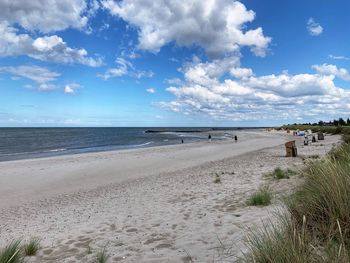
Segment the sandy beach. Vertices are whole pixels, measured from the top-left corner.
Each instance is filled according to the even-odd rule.
[[[0,162],[0,245],[2,246],[13,239],[28,239],[35,236],[41,240],[41,248],[37,256],[30,258],[28,262],[94,262],[96,252],[104,248],[110,256],[109,262],[236,262],[246,250],[244,240],[248,228],[260,227],[262,222],[270,217],[272,212],[281,209],[280,199],[292,191],[303,179],[297,176],[281,180],[274,180],[266,175],[278,167],[300,170],[308,157],[323,156],[334,146],[340,142],[340,135],[326,136],[325,140],[303,147],[301,138],[282,132],[268,132],[261,130],[246,130],[237,132],[239,140],[236,144],[233,140],[207,142],[108,152],[82,154],[36,159]],[[262,185],[269,185],[274,196],[272,205],[265,207],[250,207],[246,205],[247,198]],[[296,140],[299,156],[295,158],[286,158],[284,143],[290,140]],[[220,175],[221,183],[214,183],[216,174]]]

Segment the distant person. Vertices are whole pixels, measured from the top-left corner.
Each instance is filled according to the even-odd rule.
[[[182,145],[184,142],[183,138],[181,141]]]
[[[211,142],[211,138],[212,138],[210,133],[208,136],[208,141]]]
[[[234,136],[235,142],[239,141],[238,140],[238,139],[237,135]]]

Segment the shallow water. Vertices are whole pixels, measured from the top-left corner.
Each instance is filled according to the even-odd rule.
[[[125,149],[178,144],[182,143],[182,139],[186,143],[207,140],[208,133],[213,132],[213,128],[113,128],[0,128],[0,161],[53,156],[67,154]],[[213,136],[213,140],[221,140],[232,136],[230,133],[224,132]],[[236,130],[239,128],[223,128],[223,130]]]

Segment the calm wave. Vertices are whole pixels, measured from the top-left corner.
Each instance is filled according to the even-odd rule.
[[[164,145],[169,145],[184,143],[194,142],[207,139],[208,133],[214,129],[208,128],[163,128],[159,129],[141,128],[0,128],[0,161],[51,156],[66,154],[72,154],[88,152],[103,151],[134,148],[148,147]],[[213,140],[225,139],[226,135],[224,133],[217,136],[213,136]]]

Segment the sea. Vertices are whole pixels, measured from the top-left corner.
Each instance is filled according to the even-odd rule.
[[[91,152],[107,151],[149,147],[167,145],[196,142],[208,140],[208,136],[212,131],[212,140],[222,140],[232,138],[234,131],[241,128],[184,128],[179,127],[175,128],[0,128],[0,161],[5,161],[23,159],[46,157],[70,154],[75,154]]]

